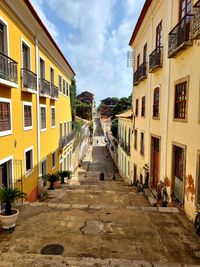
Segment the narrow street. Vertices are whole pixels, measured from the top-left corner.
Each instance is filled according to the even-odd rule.
[[[194,233],[193,226],[176,208],[161,208],[151,207],[142,193],[138,193],[136,188],[128,186],[121,178],[118,173],[114,173],[117,180],[113,180],[113,163],[106,149],[103,133],[100,127],[99,118],[95,117],[93,147],[90,147],[78,171],[78,177],[73,177],[69,184],[62,185],[54,191],[54,195],[40,202],[29,203],[19,207],[21,212],[16,228],[12,233],[0,232],[0,266],[8,267],[13,266],[60,266],[128,266],[148,267],[187,266],[200,266],[200,246],[199,237]],[[48,255],[41,255],[41,249],[47,244],[61,244],[64,249],[62,256]],[[105,181],[99,181],[99,174],[102,170],[105,175]]]

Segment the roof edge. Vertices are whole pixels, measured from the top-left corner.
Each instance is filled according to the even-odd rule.
[[[129,42],[129,46],[131,46],[136,37],[141,25],[146,14],[148,10],[150,5],[151,5],[152,1],[153,0],[146,0],[146,1],[141,12],[135,27],[130,40]]]
[[[42,21],[36,11],[33,6],[30,2],[29,0],[24,0],[25,3],[31,12],[33,16],[34,16],[45,32],[49,38],[52,43],[66,63],[74,75],[75,76],[76,74],[71,66],[64,55],[63,54],[58,46],[51,35]]]

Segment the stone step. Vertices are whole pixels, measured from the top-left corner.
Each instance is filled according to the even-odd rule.
[[[29,267],[29,266],[33,267],[46,266],[51,267],[49,266],[61,267],[65,266],[76,267],[88,267],[92,266],[97,267],[137,267],[196,267],[200,265],[181,264],[175,263],[160,263],[135,260],[118,259],[110,258],[101,259],[99,258],[94,258],[85,256],[81,257],[66,257],[58,255],[53,255],[31,254],[23,254],[12,252],[7,253],[0,253],[0,267]]]

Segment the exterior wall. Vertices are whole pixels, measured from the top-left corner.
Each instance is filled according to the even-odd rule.
[[[183,200],[181,204],[188,217],[194,220],[196,204],[196,193],[198,189],[197,182],[197,155],[200,148],[200,142],[199,137],[200,133],[199,118],[200,89],[199,70],[199,59],[197,55],[200,55],[199,41],[194,39],[192,45],[185,48],[171,58],[168,58],[168,36],[172,29],[176,26],[179,21],[179,1],[165,0],[160,1],[153,1],[147,11],[138,31],[136,36],[133,41],[132,46],[134,50],[135,60],[135,72],[137,68],[136,63],[138,53],[141,53],[141,59],[143,54],[142,51],[143,47],[146,42],[148,47],[147,52],[147,56],[155,49],[156,31],[156,27],[162,19],[162,32],[163,60],[162,67],[151,73],[147,72],[147,78],[135,85],[133,91],[133,109],[135,113],[135,100],[139,97],[139,116],[135,118],[135,128],[138,132],[145,131],[145,154],[142,158],[139,152],[132,147],[131,152],[131,161],[137,165],[138,175],[143,171],[144,163],[148,165],[150,174],[149,187],[152,187],[153,172],[152,165],[152,137],[158,138],[160,142],[159,145],[159,179],[166,183],[170,202],[171,200],[171,194],[174,195],[174,184],[173,171],[174,167],[173,150],[173,145],[184,148],[185,158],[183,162],[184,177],[183,182]],[[187,105],[186,120],[181,120],[174,119],[175,84],[185,79],[188,83],[187,92]],[[153,97],[153,91],[158,86],[160,90],[159,115],[156,119],[152,117]],[[146,111],[145,118],[141,118],[140,114],[141,106],[141,97],[146,94]],[[193,6],[197,1],[192,1]],[[133,137],[132,143],[135,141]]]
[[[128,143],[129,133],[130,130],[130,141],[131,141],[132,130],[133,128],[133,124],[131,119],[121,118],[122,117],[118,118],[118,134],[119,138],[118,151],[118,167],[120,175],[130,184],[134,183],[133,182],[133,169],[131,165],[131,157],[129,153],[123,148],[123,145],[124,143],[131,147],[131,143],[129,142]]]
[[[70,97],[59,92],[59,100],[54,100],[49,97],[39,97],[39,85],[37,80],[37,92],[33,93],[22,91],[21,68],[23,67],[22,56],[22,40],[30,47],[30,70],[36,74],[39,74],[39,56],[41,55],[46,61],[45,79],[50,81],[50,66],[54,67],[54,84],[58,87],[58,72],[67,81],[70,87],[71,79],[74,75],[71,72],[67,71],[68,67],[66,63],[63,64],[63,59],[44,31],[39,31],[39,24],[26,5],[23,1],[18,2],[10,1],[9,6],[3,1],[0,2],[0,20],[7,24],[8,34],[8,56],[18,63],[18,83],[15,89],[12,85],[6,86],[0,82],[0,98],[9,100],[12,108],[11,119],[12,133],[4,136],[0,136],[1,147],[0,156],[0,165],[8,158],[12,156],[12,172],[11,176],[12,180],[22,177],[23,185],[23,191],[26,192],[30,201],[35,200],[38,194],[38,179],[41,175],[41,168],[40,164],[41,160],[47,158],[48,162],[47,167],[47,172],[53,172],[59,170],[59,164],[60,154],[64,158],[65,152],[71,155],[72,147],[72,141],[67,147],[62,150],[59,149],[59,122],[71,122]],[[32,106],[32,121],[33,127],[29,130],[24,130],[23,102],[30,102]],[[32,147],[33,149],[33,170],[25,174],[25,153],[26,149]],[[40,104],[46,105],[47,130],[40,133],[40,111],[38,108]],[[56,113],[55,128],[51,128],[51,106],[55,106]],[[52,152],[56,151],[56,167],[52,170]],[[19,167],[15,161],[21,161],[21,167]],[[18,9],[21,15],[20,20],[17,11]],[[16,175],[16,168],[19,169]],[[44,42],[45,37],[48,41]],[[37,35],[38,31],[41,35]]]

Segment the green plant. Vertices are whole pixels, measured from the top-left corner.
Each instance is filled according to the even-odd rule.
[[[60,177],[62,185],[64,183],[64,179],[66,176],[69,180],[71,177],[72,172],[70,170],[66,170],[64,171],[60,171],[56,174]]]
[[[4,203],[5,203],[5,215],[11,215],[11,203],[12,203],[16,200],[20,198],[26,198],[27,194],[18,189],[9,188],[3,187],[4,188],[0,189],[0,201]]]
[[[42,178],[44,181],[48,181],[50,184],[49,188],[47,189],[52,190],[56,189],[54,187],[54,182],[59,181],[59,177],[60,178],[57,173],[54,173],[50,174],[44,174],[42,177]]]

